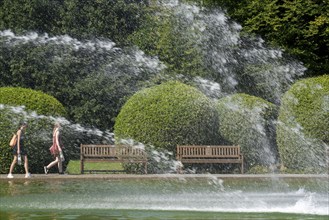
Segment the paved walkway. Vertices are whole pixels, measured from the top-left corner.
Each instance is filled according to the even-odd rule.
[[[141,175],[129,174],[91,174],[75,175],[71,175],[63,174],[65,175],[51,174],[46,175],[44,174],[32,174],[30,180],[45,180],[64,179],[62,180],[69,179],[165,179],[172,178],[170,179],[203,178],[207,178],[230,179],[235,178],[239,179],[262,178],[260,179],[269,178],[273,179],[298,178],[304,178],[325,179],[329,179],[329,174],[145,174]],[[0,174],[0,181],[11,180],[19,180],[26,179],[23,174],[13,174],[14,178],[9,180],[5,174]]]

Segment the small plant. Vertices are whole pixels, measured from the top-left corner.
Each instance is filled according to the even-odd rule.
[[[264,174],[273,173],[273,169],[272,171],[269,167],[265,166],[257,165],[252,167],[248,170],[248,174]]]

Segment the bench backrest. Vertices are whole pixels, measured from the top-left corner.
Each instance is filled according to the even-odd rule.
[[[214,158],[214,157],[218,158],[222,157],[223,158],[239,158],[241,155],[240,150],[240,146],[222,146],[210,145],[192,146],[180,145],[178,146],[177,147],[177,158],[178,160],[184,158]]]
[[[147,155],[146,151],[142,148],[137,147],[133,146],[120,145],[116,145],[116,155],[121,158],[138,159],[147,159]]]
[[[120,145],[85,145],[81,144],[80,151],[81,156],[86,157],[110,157],[131,158],[147,158],[147,155],[144,149],[132,146]]]

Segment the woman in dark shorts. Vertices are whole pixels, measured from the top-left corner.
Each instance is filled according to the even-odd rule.
[[[24,145],[24,132],[27,126],[27,124],[23,122],[17,132],[17,142],[15,146],[13,148],[13,152],[14,158],[11,164],[8,176],[6,177],[10,178],[14,178],[13,177],[12,173],[16,163],[17,163],[19,155],[23,157],[24,157],[24,166],[26,174],[25,173],[25,178],[29,178],[30,176],[30,174],[28,170],[28,163],[27,152]]]

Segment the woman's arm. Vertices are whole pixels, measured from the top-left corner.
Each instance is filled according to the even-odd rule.
[[[59,152],[63,151],[62,150],[59,142],[59,132],[57,129],[56,134],[56,136],[55,141],[56,139],[56,144],[58,147]]]
[[[21,134],[21,130],[20,128],[17,132],[17,154],[20,154],[20,142]]]

